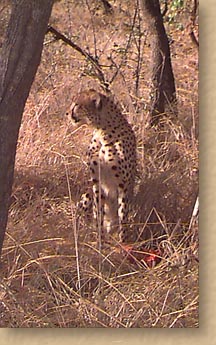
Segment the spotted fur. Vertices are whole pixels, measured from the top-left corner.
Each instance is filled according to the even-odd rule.
[[[131,126],[119,108],[111,98],[92,89],[79,93],[74,99],[70,112],[73,122],[81,125],[85,123],[93,127],[94,131],[93,136],[88,149],[89,167],[93,186],[93,215],[99,225],[108,232],[113,229],[118,228],[120,235],[120,240],[124,242],[128,219],[128,214],[130,201],[133,193],[135,175],[136,173],[136,142],[135,135]],[[91,204],[89,193],[83,197],[80,205],[86,206]]]

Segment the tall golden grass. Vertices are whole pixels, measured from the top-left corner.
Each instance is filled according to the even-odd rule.
[[[17,149],[14,185],[7,231],[3,250],[0,289],[0,327],[165,327],[169,328],[198,327],[198,232],[197,217],[193,212],[198,193],[198,55],[186,33],[178,30],[175,25],[166,27],[171,40],[172,60],[176,81],[179,115],[178,119],[165,119],[162,127],[146,128],[146,105],[148,101],[150,53],[147,33],[142,37],[141,64],[138,93],[135,89],[135,83],[138,54],[137,48],[138,22],[133,26],[134,2],[111,1],[115,13],[105,16],[95,0],[87,7],[85,2],[63,0],[55,4],[51,20],[51,24],[69,36],[84,49],[98,53],[106,78],[110,79],[115,71],[115,64],[120,66],[118,74],[111,85],[112,91],[134,129],[137,137],[138,175],[130,219],[131,242],[138,247],[141,242],[147,248],[160,249],[162,258],[159,264],[152,268],[137,260],[129,260],[113,236],[101,252],[97,246],[97,231],[92,223],[77,215],[76,205],[80,196],[88,187],[89,174],[86,162],[86,151],[91,135],[91,130],[85,126],[75,130],[65,115],[73,94],[83,87],[101,89],[90,63],[62,42],[53,40],[52,35],[46,35],[42,60],[25,109]],[[127,41],[133,29],[131,41]],[[107,67],[112,61],[112,68]],[[129,45],[125,51],[126,41]]]

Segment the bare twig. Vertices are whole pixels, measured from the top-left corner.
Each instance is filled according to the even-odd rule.
[[[138,28],[139,32],[138,37],[138,42],[136,42],[136,37],[135,39],[135,43],[137,47],[137,52],[138,56],[137,59],[137,63],[135,75],[136,76],[135,83],[135,93],[136,97],[138,97],[139,87],[140,75],[142,63],[141,50],[142,41],[141,28],[141,18],[139,10],[139,0],[138,0],[136,5],[138,18]]]
[[[112,83],[115,79],[119,73],[121,68],[125,62],[128,50],[130,46],[132,39],[133,35],[133,31],[135,24],[138,10],[138,6],[136,6],[134,14],[132,21],[132,28],[130,32],[129,37],[126,44],[124,51],[124,53],[121,61],[119,65],[117,67],[117,65],[112,58],[112,56],[108,57],[116,68],[116,70],[112,77],[110,81],[110,84],[112,84]]]
[[[89,61],[91,62],[95,69],[97,77],[101,83],[103,88],[105,89],[105,91],[109,92],[109,84],[106,80],[101,68],[97,60],[97,58],[95,58],[90,54],[85,51],[79,46],[70,39],[57,30],[51,26],[49,24],[47,31],[47,32],[51,32],[55,37],[57,40],[61,40],[70,46],[78,52],[83,56]]]
[[[88,0],[86,0],[86,4],[89,12],[90,13],[91,23],[93,34],[94,46],[94,50],[95,60],[98,60],[97,47],[96,32],[95,26],[94,23],[93,16]]]

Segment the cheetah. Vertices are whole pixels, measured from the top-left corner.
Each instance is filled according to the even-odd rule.
[[[129,206],[133,193],[136,171],[136,140],[134,132],[131,126],[111,97],[107,96],[92,89],[81,92],[74,97],[70,112],[72,122],[79,125],[86,124],[92,127],[94,131],[88,150],[88,162],[91,176],[93,200],[93,216],[97,223],[101,225],[102,232],[103,237],[104,231],[109,233],[113,229],[118,228],[120,242],[124,242],[126,235],[126,226],[128,219]],[[88,199],[90,196],[88,192],[87,200],[82,201],[83,206],[90,203]]]

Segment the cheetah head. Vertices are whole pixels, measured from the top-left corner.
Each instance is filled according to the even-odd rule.
[[[89,89],[91,90],[81,92],[76,96],[74,97],[72,105],[69,113],[66,113],[71,116],[72,122],[79,125],[86,124],[96,126],[100,125],[101,115],[101,111],[103,107],[103,103],[105,99],[105,96],[98,92],[93,89]]]

